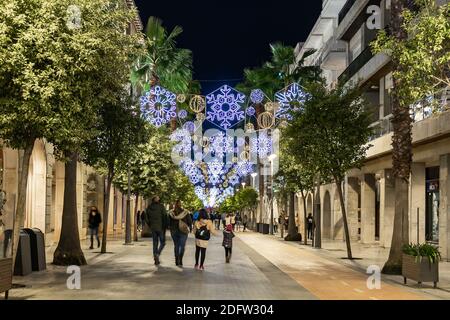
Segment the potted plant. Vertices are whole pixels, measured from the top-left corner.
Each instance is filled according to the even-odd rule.
[[[439,280],[439,261],[441,257],[437,247],[427,243],[422,244],[415,244],[403,245],[402,274],[404,278],[404,283],[406,284],[408,278],[417,281],[419,285],[423,282],[433,282],[435,289]]]

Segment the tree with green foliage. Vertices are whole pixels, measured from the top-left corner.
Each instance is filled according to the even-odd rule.
[[[340,201],[344,227],[348,258],[352,259],[350,240],[346,211],[343,195],[342,185],[347,171],[353,168],[358,168],[362,166],[366,152],[370,146],[368,142],[372,133],[370,113],[366,111],[366,106],[361,96],[359,87],[349,88],[339,84],[333,89],[329,90],[321,84],[309,86],[309,97],[301,110],[293,113],[293,119],[283,133],[290,138],[290,151],[293,156],[304,160],[304,155],[308,154],[310,161],[316,165],[317,171],[323,180],[333,181],[336,185]]]
[[[93,128],[97,120],[97,110],[108,98],[110,94],[127,83],[131,61],[138,39],[123,32],[134,18],[137,12],[127,8],[122,0],[112,0],[109,7],[105,7],[105,2],[100,0],[61,0],[56,2],[48,0],[15,0],[2,2],[0,6],[0,100],[1,107],[0,122],[0,136],[8,146],[25,151],[21,161],[14,238],[14,255],[17,250],[19,231],[24,222],[27,182],[29,163],[35,140],[44,138],[54,145],[57,154],[67,160],[61,236],[58,246],[54,254],[54,264],[82,265],[86,263],[80,244],[78,231],[76,199],[76,172],[79,148],[84,141],[92,138],[95,134]]]
[[[296,227],[294,208],[294,195],[298,192],[301,194],[303,203],[305,227],[304,234],[304,243],[307,244],[307,240],[306,219],[307,215],[306,198],[308,192],[313,191],[314,185],[315,169],[309,161],[308,156],[300,152],[302,150],[296,150],[296,158],[290,149],[290,142],[291,138],[287,135],[286,136],[282,135],[282,139],[280,157],[280,167],[275,179],[276,188],[278,192],[278,198],[290,203],[289,204],[289,216],[288,234],[284,239],[288,241],[295,241],[299,240],[298,231]]]
[[[392,274],[401,274],[402,262],[402,246],[409,243],[409,212],[408,195],[412,158],[412,120],[410,114],[410,105],[424,98],[435,94],[450,85],[450,4],[437,6],[435,0],[415,0],[416,10],[410,10],[406,1],[402,0],[393,0],[391,6],[391,31],[389,35],[385,31],[381,31],[376,39],[372,44],[372,48],[375,53],[383,52],[388,54],[391,58],[393,67],[393,133],[393,174],[395,178],[395,190],[396,198],[393,236],[388,260],[383,267],[383,273]]]
[[[101,253],[106,253],[108,222],[108,214],[110,206],[110,198],[112,183],[116,174],[116,166],[126,167],[130,158],[135,151],[137,146],[149,140],[149,132],[148,127],[145,122],[140,116],[138,111],[132,106],[132,102],[126,90],[123,89],[117,92],[117,100],[113,103],[107,103],[100,108],[98,121],[94,126],[96,133],[95,137],[85,142],[83,146],[83,161],[87,164],[92,166],[101,172],[105,172],[107,182],[106,186],[103,222],[103,229]],[[126,239],[131,239],[131,218],[127,207],[126,226]]]

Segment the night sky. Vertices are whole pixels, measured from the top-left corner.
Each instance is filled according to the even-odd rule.
[[[305,41],[320,13],[322,4],[322,0],[278,0],[272,1],[238,0],[219,1],[215,0],[187,0],[183,1],[163,0],[156,1],[144,0],[135,0],[141,15],[142,20],[145,26],[149,16],[155,16],[161,18],[165,27],[170,30],[176,25],[182,26],[184,31],[178,40],[178,47],[192,49],[194,58],[194,78],[201,81],[204,91],[225,84],[233,85],[241,81],[244,68],[260,66],[264,62],[270,58],[269,43],[278,41],[294,46],[299,42]],[[229,80],[222,82],[223,78]]]

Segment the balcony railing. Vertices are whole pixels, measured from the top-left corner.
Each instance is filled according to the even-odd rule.
[[[339,77],[340,82],[341,81],[345,79],[348,80],[354,76],[373,56],[373,54],[370,47],[366,47],[349,65]]]
[[[450,89],[446,89],[438,93],[433,96],[428,97],[410,106],[410,113],[413,123],[419,122],[425,120],[434,116],[438,116],[440,113],[445,112],[450,110],[450,100],[446,93],[450,91]],[[372,125],[374,132],[370,140],[371,141],[393,132],[393,126],[392,122],[393,116],[391,114],[386,117],[381,119],[377,122]]]

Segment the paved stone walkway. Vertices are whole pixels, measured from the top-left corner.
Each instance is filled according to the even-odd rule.
[[[224,262],[224,251],[221,245],[222,236],[213,237],[207,251],[206,270],[202,272],[194,270],[194,238],[190,235],[184,261],[185,266],[183,270],[174,265],[173,250],[173,243],[168,234],[166,247],[161,257],[162,265],[155,268],[151,252],[151,240],[144,239],[130,246],[123,245],[123,240],[109,240],[108,249],[111,253],[101,255],[98,249],[88,250],[86,242],[82,244],[89,265],[81,267],[81,290],[68,290],[66,284],[68,276],[65,267],[54,266],[49,263],[47,270],[33,273],[25,277],[15,277],[13,282],[27,286],[10,291],[10,299],[162,299],[181,300],[214,299],[227,300],[256,299],[297,299],[301,300],[328,299],[376,300],[381,299],[434,299],[443,297],[430,295],[420,289],[401,285],[384,278],[380,290],[369,290],[366,285],[368,274],[338,258],[330,256],[325,250],[318,250],[295,243],[282,241],[280,238],[251,232],[238,232],[234,243],[232,263],[228,264]],[[48,248],[49,262],[54,248]]]
[[[113,253],[100,255],[98,250],[84,250],[89,265],[81,267],[81,290],[68,290],[66,284],[67,277],[66,268],[48,264],[48,269],[41,272],[34,272],[26,277],[14,277],[14,283],[25,284],[27,287],[10,290],[10,299],[164,299],[178,300],[201,299],[219,299],[223,300],[240,299],[317,299],[266,259],[240,240],[236,239],[231,263],[225,265],[224,250],[221,246],[222,236],[213,237],[208,248],[205,266],[206,270],[202,272],[194,270],[194,258],[195,246],[193,236],[189,238],[184,260],[184,269],[177,268],[174,264],[172,240],[168,234],[166,247],[161,257],[162,265],[155,268],[151,252],[151,242],[148,238],[129,246],[122,245],[122,240],[110,241],[107,249]],[[51,262],[51,255],[47,260]]]

